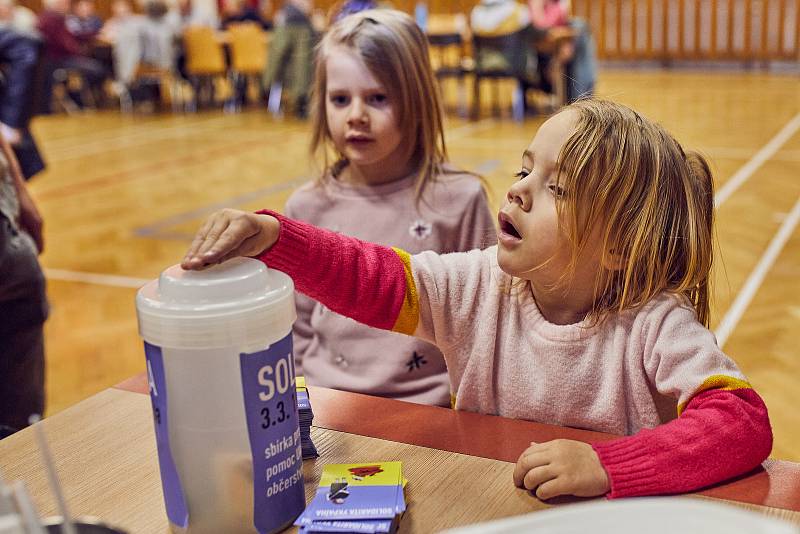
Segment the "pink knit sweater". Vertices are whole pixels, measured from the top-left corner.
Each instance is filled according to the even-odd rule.
[[[307,184],[294,192],[286,203],[286,216],[364,240],[397,246],[413,254],[422,251],[453,252],[485,247],[497,243],[494,222],[481,182],[474,175],[444,171],[426,185],[419,203],[415,202],[417,174],[381,185],[354,185],[328,177],[323,185]],[[420,339],[364,326],[330,310],[313,299],[298,294],[296,301],[297,313],[293,334],[296,371],[304,375],[308,384],[434,405],[451,406],[451,390],[444,358],[437,347]]]
[[[267,264],[292,276],[298,289],[337,312],[371,326],[418,336],[439,346],[445,358],[457,409],[621,434],[626,437],[592,445],[611,479],[610,497],[687,492],[752,470],[768,456],[773,443],[766,407],[733,362],[718,347],[712,334],[697,322],[693,310],[679,297],[665,293],[637,310],[629,310],[596,326],[551,324],[541,315],[527,285],[506,275],[496,264],[496,249],[443,255],[427,252],[412,256],[400,250],[374,245],[282,217],[274,212],[265,212],[280,218],[281,232],[278,242],[260,257]]]

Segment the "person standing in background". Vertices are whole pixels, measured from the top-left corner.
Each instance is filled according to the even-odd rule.
[[[45,290],[45,279],[37,258],[43,249],[42,219],[34,202],[27,190],[21,171],[11,148],[4,138],[0,137],[0,273],[0,384],[0,439],[26,426],[31,414],[43,414],[45,401],[44,388],[44,343],[43,326],[48,314],[48,306]]]
[[[308,97],[310,88],[313,57],[314,35],[315,33],[311,18],[314,5],[312,0],[287,0],[275,18],[275,27],[270,47],[269,59],[263,78],[263,87],[272,87],[274,83],[281,82],[285,87],[288,80],[290,89],[288,99],[296,116],[304,119],[307,115]]]

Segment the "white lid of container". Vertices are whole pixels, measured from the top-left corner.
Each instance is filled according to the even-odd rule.
[[[139,331],[144,341],[160,347],[194,349],[263,344],[268,345],[281,339],[290,332],[296,316],[294,300],[294,286],[290,277],[282,272],[267,268],[261,261],[248,258],[237,258],[201,271],[185,271],[177,264],[162,272],[158,280],[151,281],[138,291],[136,300]]]

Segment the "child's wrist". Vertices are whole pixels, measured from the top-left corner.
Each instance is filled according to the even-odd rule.
[[[270,250],[278,240],[280,233],[280,221],[274,216],[266,214],[258,214],[256,215],[260,229],[261,240],[264,247],[262,253]]]

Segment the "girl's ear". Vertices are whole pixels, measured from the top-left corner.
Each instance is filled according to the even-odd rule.
[[[602,254],[601,261],[601,266],[605,269],[610,271],[614,271],[621,270],[625,264],[623,256],[617,252],[614,248],[610,248]]]

